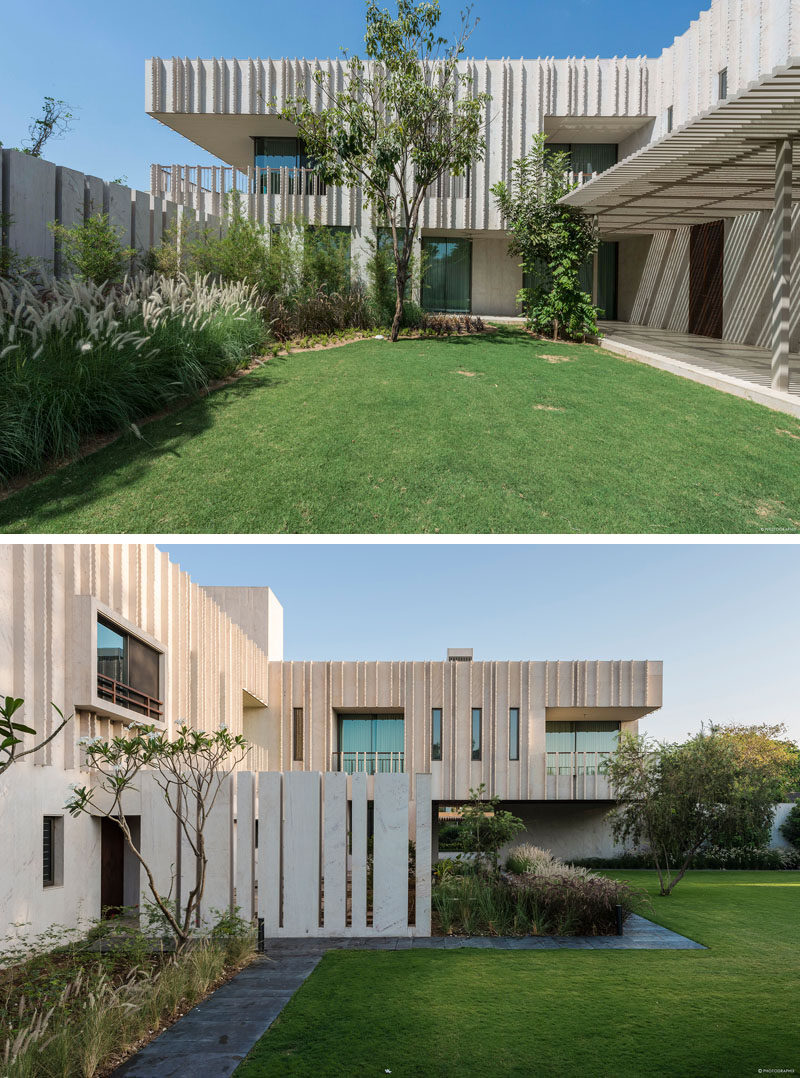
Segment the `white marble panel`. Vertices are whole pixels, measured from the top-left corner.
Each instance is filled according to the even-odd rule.
[[[174,900],[177,892],[177,820],[166,804],[163,791],[158,784],[154,772],[141,772],[138,779],[141,802],[141,818],[140,849],[144,862],[150,867],[156,887],[160,895]],[[142,872],[140,876],[141,903],[153,903],[153,897],[150,891],[146,874]]]
[[[267,938],[275,936],[280,926],[281,890],[282,774],[278,772],[260,772],[258,780],[258,809],[257,908],[258,916],[264,920],[264,930]]]
[[[357,935],[364,934],[366,927],[366,871],[367,849],[367,776],[363,773],[354,773],[351,778],[351,847],[352,851],[351,862],[351,920],[352,934]]]
[[[236,828],[235,901],[240,911],[240,916],[247,921],[252,921],[255,911],[255,776],[253,772],[245,771],[238,773],[236,780]]]
[[[429,936],[431,929],[431,897],[432,829],[432,775],[425,773],[415,775],[416,828],[415,833],[416,859],[415,902],[415,935]]]
[[[206,928],[231,909],[233,894],[233,780],[230,774],[215,776],[220,780],[213,806],[207,817],[204,832],[207,861],[205,887],[201,905],[201,921]]]
[[[401,935],[407,931],[408,921],[408,828],[409,776],[405,774],[384,773],[375,775],[374,828],[373,925],[376,933],[391,935]]]
[[[287,936],[319,935],[320,879],[320,808],[321,776],[319,772],[298,772],[284,774],[283,889],[283,927]]]
[[[347,854],[347,775],[343,772],[327,772],[324,777],[324,828],[323,851],[324,877],[324,925],[326,932],[344,933],[346,920]]]

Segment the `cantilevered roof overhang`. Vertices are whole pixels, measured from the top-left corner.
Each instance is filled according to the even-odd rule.
[[[800,135],[800,56],[750,84],[745,90],[642,149],[566,195],[561,201],[596,216],[601,234],[606,237],[676,228],[759,210],[773,210],[775,202],[776,143]],[[794,149],[792,198],[800,198],[800,138]]]

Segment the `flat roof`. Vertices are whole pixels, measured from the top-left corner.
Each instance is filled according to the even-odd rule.
[[[792,57],[789,63],[750,83],[746,89],[643,148],[566,195],[561,201],[597,216],[601,235],[645,233],[691,225],[759,210],[771,210],[774,204],[775,142],[800,134],[800,57]],[[794,146],[793,197],[800,197],[800,136]]]

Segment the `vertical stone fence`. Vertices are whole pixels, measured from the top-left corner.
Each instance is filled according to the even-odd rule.
[[[415,774],[413,802],[410,775],[401,773],[347,774],[343,772],[242,772],[224,778],[204,832],[209,863],[200,920],[210,926],[221,912],[237,907],[244,920],[263,919],[265,937],[430,936],[432,823],[431,774]],[[141,789],[141,840],[143,857],[152,866],[157,884],[181,903],[194,882],[194,860],[152,776],[144,774]],[[409,836],[414,838],[415,857],[410,857]],[[142,887],[142,901],[148,901],[147,888]]]
[[[43,271],[60,276],[69,272],[48,223],[56,222],[69,227],[81,224],[96,214],[105,213],[118,233],[123,246],[134,248],[138,256],[159,245],[166,231],[175,225],[179,236],[184,229],[208,230],[218,235],[226,228],[222,217],[117,183],[110,182],[12,149],[1,149],[0,154],[0,210],[2,214],[2,244],[23,257],[37,260]]]

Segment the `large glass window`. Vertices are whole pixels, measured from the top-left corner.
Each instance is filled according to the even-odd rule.
[[[432,715],[431,759],[435,761],[442,760],[442,708],[432,708]]]
[[[471,309],[471,263],[472,245],[471,240],[463,238],[449,239],[422,237],[422,305],[426,310],[456,313],[469,313]]]
[[[313,170],[314,162],[306,153],[303,140],[293,137],[255,137],[254,142],[254,165],[258,168],[273,170],[284,168],[292,170],[299,169]],[[280,172],[271,171],[261,176],[261,193],[280,194]],[[305,194],[326,194],[325,185],[312,174],[308,174],[305,183]],[[289,174],[289,194],[295,194],[295,175]]]
[[[361,771],[370,774],[378,772],[404,772],[404,718],[396,715],[343,714],[338,716],[338,768],[350,774]]]
[[[97,625],[97,672],[98,694],[100,698],[143,715],[148,719],[162,720],[163,714],[160,680],[160,653],[103,617],[99,617]]]
[[[608,755],[616,750],[619,736],[620,723],[611,720],[578,722],[554,721],[546,723],[546,740],[547,770],[549,774],[594,774]]]
[[[482,708],[472,708],[472,715],[471,738],[471,756],[472,760],[481,760],[482,756]]]

